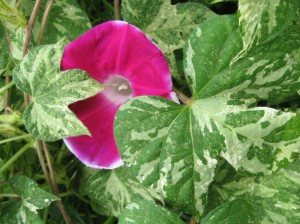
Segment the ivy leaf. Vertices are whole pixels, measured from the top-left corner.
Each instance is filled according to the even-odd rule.
[[[75,136],[89,133],[88,129],[82,124],[73,112],[68,109],[68,105],[74,102],[93,96],[103,89],[102,85],[94,80],[86,73],[80,70],[71,70],[60,72],[60,63],[63,51],[62,44],[59,43],[55,45],[47,45],[36,48],[29,52],[19,65],[13,70],[13,78],[18,88],[32,96],[33,102],[28,106],[24,112],[24,118],[26,129],[35,137],[47,141],[52,141],[71,136]]]
[[[183,48],[185,41],[192,30],[207,19],[216,15],[212,11],[201,4],[188,2],[190,3],[171,5],[170,1],[154,0],[124,0],[122,3],[122,15],[124,19],[130,23],[135,25],[141,29],[147,34],[156,42],[167,58],[174,78],[178,81],[184,79],[180,75],[177,69],[176,60],[174,53],[175,50]]]
[[[216,224],[214,223],[223,224],[231,223],[240,224],[245,224],[243,223],[253,224],[260,223],[259,221],[258,223],[257,215],[261,213],[259,209],[252,204],[248,202],[246,200],[238,199],[237,199],[230,202],[224,204],[214,210],[201,220],[201,224]]]
[[[39,188],[35,182],[29,178],[25,176],[19,175],[15,175],[11,180],[11,184],[16,194],[17,194],[21,197],[21,201],[10,202],[4,207],[0,209],[1,218],[0,219],[1,223],[13,224],[16,223],[43,223],[38,214],[37,210],[49,206],[51,202],[56,201],[61,199]]]
[[[86,176],[82,181],[81,190],[83,194],[88,196],[92,202],[93,208],[103,215],[109,216],[113,216],[118,217],[121,213],[125,206],[126,206],[134,200],[141,199],[152,201],[161,199],[154,191],[145,187],[124,168],[120,168],[110,171],[98,171]]]
[[[164,223],[173,224],[184,224],[184,222],[174,213],[161,206],[157,205],[152,202],[139,200],[132,203],[127,206],[122,213],[119,219],[119,224],[130,224],[134,223],[139,224],[139,223],[150,224]]]
[[[8,61],[9,55],[9,50],[5,33],[5,30],[1,23],[0,24],[0,50],[1,48],[0,55],[0,77],[2,74],[6,69]]]
[[[67,42],[69,42],[73,40],[79,36],[83,33],[91,28],[90,22],[86,14],[79,6],[75,1],[69,0],[65,0],[63,1],[54,1],[52,5],[48,20],[47,25],[45,29],[43,37],[42,44],[53,44],[63,39]],[[34,38],[37,42],[40,25],[42,21],[42,15],[38,19],[37,24],[34,31],[35,35]]]
[[[295,113],[281,111],[265,107],[254,107],[257,101],[263,97],[268,98],[271,91],[283,86],[280,80],[298,84],[299,71],[292,55],[286,53],[273,56],[267,55],[259,55],[253,59],[254,55],[234,63],[233,58],[242,48],[242,42],[238,41],[237,22],[235,17],[227,16],[214,18],[204,23],[191,34],[185,49],[185,72],[193,94],[191,101],[183,107],[165,99],[154,97],[141,97],[130,100],[121,107],[117,114],[115,121],[115,139],[125,163],[142,183],[155,189],[163,195],[167,202],[191,214],[201,215],[205,206],[208,187],[213,180],[218,157],[222,155],[236,170],[241,169],[253,174],[271,174],[293,160],[292,154],[300,150],[300,117]],[[245,94],[245,90],[252,90],[251,94]],[[293,88],[288,94],[294,93]],[[219,28],[212,32],[215,27]],[[289,57],[290,61],[284,59]]]
[[[296,10],[299,5],[299,0],[268,0],[264,1],[258,0],[239,0],[239,9],[240,21],[243,39],[245,49],[249,49],[253,46],[265,43],[273,39],[281,33],[287,28],[294,18],[296,14]]]
[[[31,210],[34,213],[37,209],[41,209],[46,207],[50,205],[51,202],[55,201],[60,200],[58,197],[51,194],[39,188],[37,184],[32,180],[29,178],[25,176],[19,175],[15,175],[11,180],[11,184],[16,194],[17,194],[22,198],[22,202],[24,206]]]
[[[240,213],[240,217],[249,217],[249,222],[242,222],[245,223],[266,223],[295,224],[300,222],[299,211],[300,213],[300,199],[299,195],[300,183],[300,161],[298,158],[294,163],[287,166],[287,167],[272,175],[257,178],[253,177],[243,177],[238,180],[218,186],[218,191],[230,201],[222,206],[219,207],[214,210],[203,220],[203,224],[216,223],[222,223],[221,220],[231,220],[234,216],[234,214],[229,212],[230,207],[233,211]],[[247,204],[249,209],[245,209]],[[235,206],[238,209],[233,210]]]

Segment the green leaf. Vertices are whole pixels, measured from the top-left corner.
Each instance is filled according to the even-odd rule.
[[[66,42],[70,42],[85,32],[92,28],[89,20],[86,14],[79,6],[75,1],[65,0],[63,1],[54,1],[52,5],[51,9],[43,37],[42,44],[53,44],[63,39],[63,37]],[[40,25],[42,21],[42,14],[38,19],[34,37],[36,42],[38,38],[38,33],[40,29]]]
[[[226,206],[221,206],[210,213],[203,223],[219,223],[220,220],[228,219],[235,214],[225,211],[231,207],[234,206],[238,209],[232,210],[240,213],[240,217],[246,216],[251,217],[251,223],[294,224],[300,223],[300,198],[299,194],[300,184],[300,160],[298,159],[295,163],[291,164],[273,175],[256,178],[252,177],[245,177],[235,181],[222,185],[218,187],[219,191],[230,201]],[[237,203],[237,201],[244,201],[245,204],[249,204],[249,210],[240,211],[241,207]],[[236,222],[228,222],[232,224]]]
[[[167,58],[174,78],[178,81],[183,79],[177,71],[176,62],[174,51],[178,49],[182,49],[186,39],[191,31],[205,20],[214,16],[214,13],[203,5],[196,3],[187,3],[172,5],[171,6],[170,1],[156,0],[124,0],[122,3],[122,15],[125,20],[135,25],[141,29],[153,39],[158,45]]]
[[[265,43],[274,38],[284,31],[290,24],[296,14],[296,9],[299,5],[299,0],[267,0],[263,1],[259,0],[239,0],[239,9],[240,21],[243,39],[245,49],[249,49],[253,46]]]
[[[18,88],[32,96],[33,101],[26,109],[24,113],[24,118],[26,129],[35,137],[47,141],[53,141],[62,138],[86,134],[90,134],[88,130],[68,108],[69,104],[92,96],[100,92],[103,88],[100,83],[94,80],[86,73],[80,70],[70,70],[62,72],[60,70],[61,59],[63,51],[62,44],[60,43],[54,45],[47,45],[36,48],[29,52],[21,63],[13,70],[13,78]]]
[[[0,55],[0,76],[3,74],[6,69],[8,61],[9,55],[9,50],[7,40],[5,33],[5,30],[1,23],[0,24],[0,50],[1,48]]]
[[[137,179],[130,175],[129,171],[124,168],[121,168],[110,171],[98,171],[86,176],[82,181],[81,190],[83,194],[88,196],[92,202],[95,210],[104,215],[109,216],[114,216],[118,217],[121,213],[125,206],[126,206],[134,200],[141,199],[152,201],[157,200],[161,200],[160,198],[153,190],[145,188]]]
[[[12,57],[17,60],[20,61],[23,59],[23,49],[26,36],[26,29],[24,28],[20,28],[12,32],[10,32],[11,45],[12,49]],[[31,46],[31,41],[30,44]]]
[[[191,214],[201,214],[205,205],[208,187],[213,180],[218,157],[223,157],[237,170],[241,169],[253,174],[271,174],[293,160],[292,154],[300,150],[300,117],[295,113],[281,111],[265,107],[254,107],[257,101],[263,97],[268,100],[268,93],[284,85],[280,80],[295,80],[299,75],[297,68],[292,56],[286,53],[280,54],[273,53],[273,57],[255,54],[236,62],[232,61],[237,53],[242,49],[242,43],[239,39],[235,17],[223,16],[214,18],[204,23],[191,34],[185,49],[185,68],[187,79],[191,87],[193,95],[191,101],[188,105],[182,106],[162,98],[150,97],[142,97],[133,99],[124,104],[117,113],[115,121],[115,139],[125,163],[139,180],[146,186],[150,186],[163,194],[167,202]],[[245,90],[252,90],[251,94],[246,95]],[[281,60],[282,56],[290,61]],[[217,27],[216,31],[211,33]]]
[[[26,25],[26,20],[21,10],[19,10],[13,5],[9,3],[5,0],[0,0],[0,22],[3,22],[6,27],[12,30],[13,30],[20,27],[25,27]]]
[[[246,201],[247,200],[238,199],[224,204],[211,212],[201,220],[201,224],[232,224],[230,223],[239,224],[246,224],[244,223],[252,224],[261,223],[258,220],[257,216],[261,213],[260,209],[256,207],[252,204]]]
[[[55,201],[60,200],[59,198],[39,188],[37,184],[32,180],[29,178],[25,176],[19,175],[15,175],[11,180],[11,184],[16,194],[17,194],[22,198],[22,202],[24,206],[31,210],[30,211],[34,212],[38,209],[41,209],[46,207],[50,205],[51,202]]]
[[[59,198],[39,188],[35,182],[29,178],[25,176],[19,175],[15,175],[11,180],[11,185],[15,192],[15,193],[19,195],[22,201],[13,201],[9,202],[5,207],[0,208],[0,219],[1,223],[13,224],[18,223],[16,224],[37,223],[43,223],[38,214],[37,210],[44,208],[50,205],[54,201],[60,200]]]
[[[22,202],[11,202],[6,205],[2,207],[0,207],[0,223],[11,224],[29,224],[27,223],[41,224],[43,223],[37,212],[35,212],[31,211],[28,207],[24,206]]]
[[[155,224],[159,223],[172,224],[184,224],[184,222],[174,213],[161,206],[157,205],[153,203],[152,202],[139,200],[132,203],[127,206],[122,213],[119,220],[119,224],[134,224],[132,223],[141,224],[139,223],[148,224]]]

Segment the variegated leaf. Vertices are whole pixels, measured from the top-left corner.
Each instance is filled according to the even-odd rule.
[[[12,51],[12,56],[13,58],[19,60],[17,61],[21,61],[23,57],[23,48],[25,40],[26,34],[26,28],[22,27],[21,27],[16,30],[12,32],[10,32],[11,45]],[[31,41],[29,44],[31,45]]]
[[[276,101],[267,93],[278,88],[283,88],[285,79],[289,83],[298,85],[299,71],[293,55],[286,52],[270,55],[252,55],[234,63],[231,61],[242,48],[242,42],[238,33],[235,17],[225,16],[213,18],[204,23],[191,34],[185,49],[185,69],[187,78],[193,94],[191,101],[188,105],[182,106],[161,98],[145,97],[137,98],[129,101],[119,109],[115,123],[115,138],[125,163],[137,177],[140,181],[162,193],[169,203],[193,214],[201,214],[205,204],[208,186],[213,180],[218,157],[222,156],[237,169],[242,169],[254,174],[270,174],[292,161],[292,154],[300,150],[300,117],[296,113],[284,112],[265,107],[250,107],[255,105],[258,100],[263,99]],[[285,97],[297,93],[293,87],[284,93]],[[219,27],[213,33],[210,27]],[[244,94],[248,89],[252,90],[251,94]],[[277,93],[278,98],[282,101],[281,94]],[[272,49],[271,45],[265,49]]]
[[[118,113],[115,122],[115,136],[125,164],[130,167],[135,176],[147,186],[154,188],[164,196],[168,202],[186,211],[194,213],[201,213],[204,207],[207,189],[213,178],[218,156],[222,156],[226,159],[237,169],[242,168],[252,173],[260,173],[269,174],[281,167],[291,156],[294,151],[300,148],[300,133],[298,127],[300,123],[300,117],[293,113],[283,113],[270,108],[262,108],[244,109],[239,106],[227,106],[227,99],[218,97],[196,100],[189,105],[184,107],[167,100],[158,98],[141,97],[131,100],[123,105]]]
[[[11,184],[16,194],[20,196],[20,201],[10,202],[4,207],[0,209],[0,223],[14,224],[17,223],[23,224],[28,223],[43,223],[40,218],[38,214],[37,210],[44,208],[48,206],[54,201],[60,200],[59,198],[39,188],[35,182],[29,178],[25,176],[19,175],[15,175],[11,180]]]
[[[240,217],[247,216],[252,218],[246,223],[259,223],[282,224],[296,224],[300,223],[300,198],[299,194],[300,184],[300,160],[298,159],[295,163],[291,164],[287,167],[272,175],[256,178],[258,177],[245,177],[235,181],[219,186],[218,187],[218,192],[222,194],[223,199],[230,200],[230,202],[213,210],[205,220],[208,222],[203,222],[203,224],[216,223],[220,223],[221,220],[227,220],[234,215],[228,212],[229,207],[235,206],[241,208],[241,202],[247,203],[250,209],[243,211],[244,214],[240,214]]]
[[[296,13],[296,10],[299,5],[299,0],[267,0],[263,1],[259,0],[239,0],[239,8],[240,22],[244,44],[244,48],[248,49],[254,46],[265,43],[274,38],[284,31],[289,25],[293,19]]]
[[[54,45],[48,45],[39,47],[32,50],[13,71],[13,78],[18,88],[32,96],[33,102],[25,109],[24,116],[25,126],[30,133],[37,138],[49,141],[53,141],[62,138],[86,134],[90,134],[88,130],[74,114],[68,109],[68,105],[74,102],[87,98],[96,94],[103,89],[100,83],[94,80],[86,73],[80,70],[71,70],[60,72],[60,65],[63,49],[61,43]]]
[[[225,203],[220,206],[211,212],[201,220],[201,224],[232,224],[230,223],[239,224],[256,224],[261,223],[257,217],[257,216],[261,215],[261,213],[260,208],[255,206],[247,201],[242,199],[237,199],[230,202]]]
[[[0,77],[2,74],[6,69],[8,61],[9,55],[9,49],[5,30],[1,23],[0,24],[0,50],[1,48],[0,55]]]
[[[59,41],[64,38],[65,42],[70,42],[91,28],[90,22],[86,14],[79,6],[75,1],[69,0],[63,0],[59,1],[55,1],[53,2],[43,37],[42,44],[53,44]],[[35,41],[37,41],[38,35],[40,29],[40,25],[42,21],[42,14],[40,14],[35,28],[34,37]]]
[[[118,217],[121,213],[125,206],[126,206],[133,201],[138,199],[142,199],[150,201],[161,200],[160,196],[157,195],[152,189],[148,189],[141,184],[137,179],[130,175],[129,171],[124,168],[121,168],[110,171],[94,171],[90,175],[88,172],[93,170],[86,168],[87,171],[85,176],[81,183],[81,192],[89,197],[92,203],[93,208],[100,213],[107,216],[113,216]]]
[[[169,62],[173,77],[178,81],[183,79],[178,72],[175,58],[174,51],[178,49],[182,49],[186,39],[191,31],[205,20],[214,16],[214,13],[203,5],[196,3],[187,3],[172,5],[171,6],[170,1],[156,0],[124,0],[122,3],[122,15],[124,19],[140,28],[155,41],[166,56]]]
[[[186,223],[182,221],[179,217],[179,216],[163,207],[155,204],[151,202],[139,200],[132,203],[128,205],[122,213],[119,220],[118,224],[155,224],[159,223],[172,224],[182,224]]]
[[[232,99],[240,101],[230,103],[250,105],[260,100],[265,100],[270,104],[280,103],[295,97],[300,86],[300,49],[299,32],[293,27],[283,35],[270,42],[251,51],[237,62],[232,61],[237,53],[241,50],[239,36],[235,29],[236,25],[233,17],[224,16],[214,18],[204,23],[192,33],[185,47],[185,57],[184,64],[186,77],[193,93],[193,98],[200,99],[218,95],[224,98],[225,94],[229,104]],[[219,27],[214,33],[210,27]]]

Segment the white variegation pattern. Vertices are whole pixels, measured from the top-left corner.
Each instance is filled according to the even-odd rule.
[[[100,207],[103,214],[107,216],[112,216],[119,217],[125,206],[134,201],[138,199],[142,199],[154,202],[156,200],[161,201],[160,196],[152,190],[144,187],[140,182],[130,175],[130,173],[124,168],[120,168],[112,171],[106,171],[94,172],[94,173],[85,175],[83,180],[81,184],[81,190],[83,194],[88,196],[94,205],[96,207]]]
[[[300,175],[299,170],[300,160],[298,159],[293,163],[282,169],[279,172],[272,175],[258,178],[250,177],[245,177],[235,181],[218,186],[219,192],[224,196],[222,198],[230,201],[235,199],[247,201],[255,208],[251,211],[247,211],[253,213],[251,217],[255,217],[256,223],[287,224],[298,224],[300,221],[300,199],[299,195],[300,181]],[[213,213],[212,219],[222,213],[224,208],[217,208]],[[215,219],[215,222],[220,221]],[[224,219],[223,215],[222,219]]]
[[[45,28],[44,35],[42,40],[42,44],[53,44],[63,39],[67,42],[69,42],[73,40],[86,31],[87,31],[92,27],[90,22],[84,10],[82,10],[78,4],[74,1],[54,1],[52,5],[47,24]],[[39,26],[42,21],[42,14],[39,14],[37,21],[37,26],[35,26],[35,29],[39,30]],[[37,41],[38,35],[33,36],[34,41]],[[46,4],[42,6],[44,8]]]
[[[72,111],[68,110],[68,105],[79,100],[85,99],[98,93],[103,89],[100,83],[94,80],[86,73],[80,70],[71,70],[63,72],[60,71],[60,64],[63,48],[60,42],[59,44],[39,47],[29,52],[27,56],[22,61],[13,71],[13,77],[17,87],[32,96],[33,101],[26,109],[24,113],[24,119],[27,130],[34,136],[39,139],[51,141],[67,137],[85,134],[89,134],[88,130],[81,122]]]
[[[239,8],[240,22],[244,45],[244,49],[247,50],[253,46],[261,44],[266,42],[272,39],[277,36],[286,29],[294,17],[296,13],[295,9],[299,4],[299,0],[263,0],[265,1],[257,0],[239,0]]]
[[[139,224],[143,223],[147,224],[154,223],[178,224],[184,224],[184,223],[180,218],[178,215],[163,207],[148,201],[138,200],[133,203],[129,204],[124,210],[119,219],[119,224]]]
[[[235,169],[255,175],[271,174],[293,161],[300,148],[300,116],[296,113],[282,111],[266,107],[257,107],[257,102],[264,99],[269,104],[280,103],[297,96],[300,82],[299,63],[294,53],[300,46],[297,35],[291,30],[280,37],[252,51],[239,60],[234,62],[236,55],[240,53],[243,48],[242,38],[239,34],[237,17],[233,16],[213,17],[199,26],[191,35],[186,44],[184,51],[184,67],[186,75],[192,94],[191,100],[187,105],[181,106],[165,99],[152,97],[141,97],[130,100],[123,105],[118,112],[115,122],[115,138],[124,162],[145,186],[149,186],[162,194],[167,202],[190,214],[201,215],[203,211],[209,186],[213,181],[218,160],[221,156],[230,163]],[[284,49],[278,48],[278,44],[285,45]]]
[[[184,77],[180,77],[179,71],[177,70],[176,59],[174,53],[175,50],[183,48],[185,41],[192,30],[208,18],[215,16],[213,12],[201,4],[188,2],[190,3],[171,5],[170,1],[154,0],[124,0],[122,3],[122,14],[124,19],[142,29],[145,33],[149,35],[160,48],[166,56],[169,62],[169,65],[171,69],[172,75],[177,81],[181,81]]]

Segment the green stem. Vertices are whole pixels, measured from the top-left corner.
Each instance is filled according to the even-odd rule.
[[[46,224],[48,219],[48,214],[50,206],[48,206],[44,209],[43,218],[43,223]]]
[[[7,85],[3,86],[5,87],[0,88],[0,94],[1,94],[10,88],[15,84],[14,81],[9,82]]]
[[[47,3],[45,11],[43,16],[42,23],[39,34],[37,44],[40,45],[42,41],[43,36],[46,25],[50,11],[53,1],[54,0],[48,0]]]
[[[24,139],[31,137],[31,135],[30,134],[26,134],[24,135],[23,135],[11,138],[5,139],[1,141],[0,140],[0,145],[5,143],[14,141]]]
[[[5,194],[0,194],[0,198],[8,197],[12,197],[16,198],[21,197],[19,195],[11,193],[7,193]]]
[[[32,143],[28,143],[24,146],[13,156],[0,168],[0,174],[2,173],[9,167],[24,153],[30,148],[34,146],[33,145]]]

